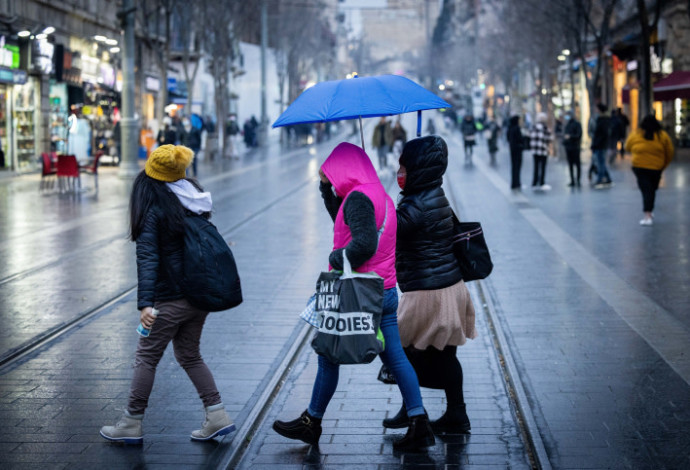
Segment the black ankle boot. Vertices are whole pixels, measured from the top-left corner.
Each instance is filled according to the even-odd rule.
[[[404,404],[395,416],[391,418],[387,418],[383,420],[383,426],[387,428],[394,429],[404,428],[409,426],[409,420]]]
[[[434,433],[437,434],[460,434],[469,433],[471,428],[469,419],[466,413],[466,404],[460,405],[449,405],[445,413],[437,420],[430,423]]]
[[[409,418],[410,423],[407,433],[400,439],[393,443],[394,450],[400,452],[414,452],[423,450],[423,448],[433,446],[435,443],[434,435],[430,425],[428,417],[426,414],[415,416]]]
[[[321,419],[313,417],[305,410],[296,420],[286,422],[277,420],[273,423],[273,429],[279,434],[285,437],[292,439],[300,440],[308,444],[317,445],[322,432]]]

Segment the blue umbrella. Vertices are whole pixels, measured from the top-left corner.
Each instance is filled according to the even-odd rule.
[[[417,135],[421,135],[421,111],[429,109],[449,108],[451,105],[413,81],[398,75],[384,75],[369,77],[356,77],[351,79],[321,82],[306,90],[288,107],[274,123],[273,128],[296,124],[334,121],[359,118],[362,137],[362,146],[364,146],[361,118],[395,115],[417,111],[418,115]]]

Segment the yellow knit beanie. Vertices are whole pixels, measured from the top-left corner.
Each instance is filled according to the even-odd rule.
[[[191,163],[194,157],[194,152],[190,149],[184,146],[177,146],[168,144],[160,146],[151,153],[145,164],[145,173],[150,177],[160,181],[169,182],[173,182],[185,177],[185,170]]]

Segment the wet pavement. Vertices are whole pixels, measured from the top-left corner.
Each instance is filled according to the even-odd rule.
[[[118,179],[114,168],[102,167],[98,195],[91,189],[77,195],[38,193],[39,175],[0,180],[0,382],[0,463],[3,468],[219,468],[229,465],[246,468],[531,468],[535,442],[544,449],[543,468],[690,468],[690,313],[689,212],[690,157],[682,154],[671,166],[658,193],[654,227],[640,227],[641,201],[627,158],[612,169],[613,189],[567,188],[567,165],[551,158],[546,173],[552,191],[515,193],[508,190],[509,160],[503,141],[496,168],[487,165],[486,141],[479,140],[474,167],[464,167],[459,136],[446,133],[451,159],[444,186],[462,218],[482,221],[496,267],[490,278],[470,290],[478,310],[478,338],[459,349],[473,434],[442,441],[422,455],[393,455],[391,440],[399,431],[384,431],[379,422],[398,411],[401,401],[397,388],[376,381],[379,364],[343,367],[339,387],[324,419],[324,433],[318,451],[275,435],[269,426],[275,418],[292,419],[306,408],[316,369],[308,338],[309,330],[298,317],[330,249],[331,225],[317,189],[317,168],[338,140],[307,147],[283,149],[274,142],[268,149],[243,152],[240,158],[200,162],[200,181],[215,197],[214,221],[231,244],[242,276],[245,302],[235,310],[209,315],[201,350],[216,378],[224,402],[239,431],[213,443],[192,443],[187,436],[203,421],[202,408],[193,387],[169,350],[161,362],[144,426],[145,446],[125,447],[102,442],[97,429],[117,419],[126,401],[137,334],[134,245],[126,240],[129,182]],[[502,365],[512,358],[529,417],[518,414]],[[433,419],[444,411],[442,392],[423,390],[425,405]],[[382,173],[382,180],[397,198],[393,169]],[[526,153],[522,184],[531,181],[531,156]],[[498,350],[492,323],[505,334],[504,351]],[[526,439],[519,425],[532,419],[532,441]],[[31,350],[36,341],[53,332],[60,334]],[[414,119],[406,115],[404,124],[411,132]],[[83,176],[83,185],[90,188],[91,178]]]

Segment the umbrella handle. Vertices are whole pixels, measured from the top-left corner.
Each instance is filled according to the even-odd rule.
[[[417,119],[417,137],[421,137],[422,127],[422,112],[423,111],[419,110],[417,112],[418,121]]]
[[[361,136],[362,148],[366,152],[365,147],[363,133],[362,120],[361,115],[359,118],[360,136]]]

